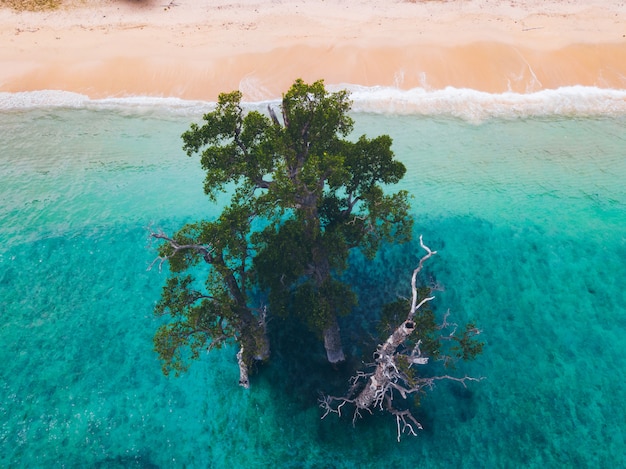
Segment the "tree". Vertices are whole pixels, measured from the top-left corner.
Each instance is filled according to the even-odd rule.
[[[240,373],[240,385],[249,387],[249,372],[255,360],[263,361],[269,358],[270,350],[266,327],[264,308],[254,309],[250,307],[249,291],[253,286],[250,280],[250,258],[249,235],[252,216],[249,207],[241,205],[225,209],[219,219],[213,222],[200,222],[186,225],[173,236],[169,237],[163,233],[151,233],[152,238],[162,241],[157,260],[160,266],[168,260],[171,274],[164,287],[161,298],[154,309],[158,316],[169,314],[171,321],[160,326],[154,338],[155,349],[161,360],[164,374],[174,371],[176,375],[187,370],[190,359],[197,358],[202,349],[220,347],[229,341],[236,340],[241,344],[237,355]],[[207,275],[203,287],[189,271]],[[198,268],[199,263],[209,267],[208,271]]]
[[[230,201],[217,219],[187,224],[172,236],[157,231],[150,235],[159,242],[159,255],[152,265],[168,263],[170,273],[154,311],[165,318],[153,340],[165,374],[184,372],[201,351],[236,341],[241,385],[247,387],[255,362],[269,359],[270,353],[266,315],[295,316],[322,338],[329,363],[345,360],[337,317],[351,313],[357,298],[350,285],[343,280],[351,249],[359,249],[371,260],[382,242],[404,243],[411,239],[412,223],[406,191],[386,193],[382,186],[397,183],[404,175],[405,167],[394,159],[389,136],[349,138],[354,123],[348,114],[351,105],[346,91],[328,92],[321,80],[309,85],[298,79],[283,97],[279,117],[270,106],[266,115],[256,111],[244,112],[241,92],[221,94],[215,110],[204,115],[202,125],[194,124],[182,136],[187,156],[199,155],[205,175],[204,191],[214,203],[221,192],[230,193]],[[444,378],[465,384],[477,378],[417,373],[416,368],[438,359],[449,367],[459,360],[473,359],[484,346],[475,337],[480,331],[471,323],[462,328],[447,322],[447,314],[440,325],[428,305],[434,299],[429,289],[417,286],[417,278],[425,262],[436,253],[419,240],[425,252],[411,279],[412,299],[395,301],[382,307],[381,326],[387,337],[376,349],[370,371],[357,371],[346,397],[325,396],[319,403],[326,413],[341,413],[345,405],[354,405],[353,420],[377,408],[394,414],[398,424],[398,440],[403,432],[414,434],[421,426],[408,409],[396,408],[393,398],[415,396]]]
[[[341,416],[343,407],[347,404],[354,406],[353,424],[364,410],[370,413],[376,409],[388,412],[395,416],[397,425],[397,440],[405,432],[417,436],[416,429],[422,429],[421,424],[417,421],[408,408],[400,410],[394,404],[394,398],[398,395],[405,400],[410,396],[418,397],[427,388],[432,388],[437,380],[450,380],[459,382],[466,386],[466,381],[478,381],[482,378],[466,376],[460,378],[446,374],[430,376],[420,375],[416,370],[417,365],[427,365],[431,358],[442,360],[447,366],[459,359],[470,360],[482,352],[484,344],[475,338],[481,332],[471,323],[466,325],[461,335],[457,334],[458,325],[447,323],[447,313],[440,325],[436,324],[433,312],[427,306],[434,296],[427,296],[417,287],[417,277],[426,261],[437,253],[426,246],[420,236],[420,245],[426,251],[412,275],[411,284],[412,295],[410,301],[397,301],[386,306],[387,319],[397,317],[402,308],[406,308],[405,316],[383,343],[378,346],[369,372],[358,371],[351,380],[351,387],[345,397],[325,396],[319,402],[324,412],[322,419],[332,412]],[[447,354],[442,353],[441,347],[443,343],[454,343]],[[453,329],[447,335],[441,332]]]
[[[405,242],[411,238],[412,221],[408,211],[408,194],[404,191],[386,195],[381,185],[397,183],[405,174],[405,167],[394,159],[390,137],[385,135],[371,139],[362,136],[355,141],[347,139],[354,124],[348,113],[351,105],[347,91],[327,92],[322,80],[309,85],[298,79],[283,96],[280,119],[271,107],[266,115],[256,111],[244,112],[241,92],[220,94],[215,110],[204,115],[202,125],[194,124],[183,135],[184,149],[189,156],[199,154],[202,167],[206,172],[203,189],[213,202],[220,192],[231,192],[231,201],[218,221],[187,225],[172,239],[160,233],[152,236],[163,241],[160,258],[169,260],[173,276],[167,283],[156,311],[170,314],[172,322],[161,327],[155,339],[155,346],[166,366],[183,371],[186,357],[194,358],[206,343],[219,345],[229,338],[239,340],[245,352],[257,354],[265,326],[252,326],[259,316],[251,306],[250,286],[254,285],[267,294],[270,313],[278,315],[296,315],[323,340],[328,360],[333,363],[345,360],[337,317],[349,313],[356,302],[356,296],[340,276],[346,267],[350,249],[359,248],[372,257],[381,241]],[[192,289],[195,279],[183,275],[202,260],[211,267],[204,294]],[[244,357],[244,369],[252,366]],[[226,231],[224,224],[235,228]],[[197,330],[198,322],[206,327]]]

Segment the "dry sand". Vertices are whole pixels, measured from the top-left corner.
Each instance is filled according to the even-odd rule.
[[[79,92],[93,98],[135,95],[170,96],[192,99],[214,100],[219,92],[241,88],[247,99],[276,98],[299,76],[309,81],[324,77],[327,83],[396,86],[403,89],[418,87],[437,90],[449,86],[497,93],[509,91],[524,93],[573,85],[626,89],[626,2],[603,0],[544,1],[540,0],[415,0],[242,0],[233,4],[212,0],[156,0],[152,1],[74,0],[74,4],[53,12],[33,13],[0,10],[0,91],[14,92],[49,89]]]

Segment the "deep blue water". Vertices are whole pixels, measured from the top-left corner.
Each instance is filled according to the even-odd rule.
[[[395,420],[382,415],[363,419],[353,428],[350,418],[321,420],[314,390],[342,385],[335,371],[325,368],[322,345],[308,341],[286,341],[248,391],[239,388],[233,348],[208,353],[182,378],[164,378],[152,349],[152,336],[159,322],[151,314],[166,274],[146,269],[156,255],[148,239],[149,228],[172,230],[187,221],[219,213],[202,194],[202,175],[197,161],[184,156],[179,137],[194,117],[168,111],[92,106],[88,108],[40,108],[3,111],[0,116],[0,363],[0,467],[326,467],[330,468],[405,467],[622,467],[626,465],[626,202],[626,117],[543,116],[508,119],[491,118],[478,123],[440,116],[355,114],[357,133],[390,133],[396,153],[409,169],[401,187],[412,192],[417,234],[439,252],[427,270],[444,288],[434,303],[440,315],[448,309],[458,322],[475,320],[483,331],[485,354],[457,371],[486,378],[465,388],[441,382],[422,402],[419,412],[425,430],[396,443]],[[359,285],[362,315],[342,324],[346,343],[355,340],[358,320],[376,316],[368,307],[409,290],[410,271],[421,253],[414,247],[386,247],[373,264],[364,266],[356,257],[349,274]],[[286,354],[290,346],[296,358],[305,352],[321,371],[315,373]]]

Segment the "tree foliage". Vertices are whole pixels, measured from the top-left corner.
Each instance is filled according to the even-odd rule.
[[[159,232],[151,235],[160,242],[158,264],[169,263],[169,276],[154,312],[166,318],[153,339],[165,372],[182,373],[202,350],[237,341],[241,385],[248,386],[248,374],[256,360],[267,360],[270,351],[265,314],[294,317],[323,340],[329,362],[343,361],[344,357],[337,317],[349,314],[357,303],[357,296],[341,276],[348,264],[350,250],[358,249],[372,260],[382,242],[403,243],[411,239],[413,221],[409,213],[409,194],[405,191],[390,192],[389,187],[401,180],[407,169],[394,158],[389,135],[354,137],[348,91],[328,92],[322,80],[309,85],[298,79],[283,96],[278,113],[270,106],[266,113],[245,109],[240,91],[221,94],[214,110],[204,115],[201,123],[195,123],[182,135],[184,151],[191,157],[198,157],[205,173],[204,191],[214,204],[221,193],[231,196],[218,219],[187,224],[171,237]],[[423,333],[418,337],[423,350],[433,356],[439,355],[440,339],[432,310],[424,307],[410,320]],[[467,359],[481,351],[473,338],[474,325],[469,325],[464,334],[451,334],[453,355]],[[382,316],[390,329],[406,323],[406,303],[399,301],[385,307]]]
[[[161,233],[152,233],[153,237],[162,241],[159,250],[159,261],[169,261],[170,276],[167,280],[155,309],[158,316],[168,315],[169,321],[159,327],[154,339],[155,349],[161,359],[165,375],[174,370],[176,375],[187,370],[190,360],[198,357],[201,350],[214,348],[234,339],[240,341],[245,368],[249,368],[254,359],[263,360],[269,357],[269,344],[266,336],[264,312],[251,308],[249,291],[253,286],[251,281],[249,236],[251,223],[250,207],[237,206],[227,208],[217,220],[210,222],[204,221],[185,225],[171,238]],[[198,274],[205,277],[203,283]],[[247,379],[242,384],[247,385]]]
[[[346,268],[349,250],[360,247],[371,258],[382,241],[405,242],[411,238],[412,220],[408,213],[408,194],[403,191],[387,194],[382,186],[396,183],[404,176],[405,167],[394,159],[389,136],[349,138],[354,122],[348,114],[351,104],[347,91],[328,92],[321,80],[309,85],[297,79],[282,98],[279,118],[271,107],[266,114],[254,110],[245,112],[240,91],[221,94],[215,110],[204,115],[202,124],[194,124],[182,135],[184,151],[190,156],[198,155],[205,173],[204,191],[214,203],[221,192],[233,194],[224,213],[243,214],[256,221],[257,230],[238,236],[237,256],[234,251],[229,254],[240,262],[235,277],[240,280],[252,278],[267,295],[271,314],[296,315],[313,331],[323,337],[330,361],[340,361],[343,357],[336,317],[348,314],[356,303],[356,297],[349,285],[340,280],[340,274]],[[177,236],[188,243],[210,243],[213,250],[220,247],[215,241],[198,235],[209,227],[215,231],[230,219],[223,217],[215,223],[203,223],[201,231],[194,225],[183,228]],[[180,264],[186,258],[200,258],[199,252],[189,252],[170,260]],[[243,262],[241,257],[246,249],[254,252],[254,257]],[[233,243],[235,238],[213,237],[223,242]],[[220,268],[234,268],[232,260]],[[241,303],[249,302],[249,298],[241,298]],[[221,264],[211,263],[215,269]]]

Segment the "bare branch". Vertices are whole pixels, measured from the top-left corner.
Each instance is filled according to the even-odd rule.
[[[420,245],[427,253],[420,260],[417,268],[413,272],[411,280],[412,295],[411,310],[409,314],[409,318],[412,319],[418,309],[425,303],[435,298],[433,297],[425,298],[417,305],[417,299],[418,295],[416,283],[417,283],[417,274],[421,271],[426,260],[427,260],[434,255],[437,254],[437,251],[433,251],[427,246],[423,242],[423,238],[420,234]]]
[[[477,382],[482,381],[485,377],[477,377],[479,378],[469,376],[465,376],[461,378],[448,375],[441,376],[437,376],[426,379],[428,387],[433,387],[435,381],[444,380],[449,380],[461,383],[466,389],[467,387],[466,381],[472,381]]]
[[[400,442],[401,436],[405,431],[413,436],[418,436],[414,429],[422,430],[423,428],[421,424],[416,420],[409,410],[405,410],[401,411],[393,408],[389,400],[387,409],[390,413],[396,417],[397,427],[397,441]],[[410,423],[406,420],[408,419]]]
[[[203,259],[210,264],[214,262],[212,254],[214,250],[210,245],[198,244],[180,244],[170,237],[161,232],[157,233],[152,232],[150,235],[151,238],[163,240],[167,242],[172,247],[173,251],[172,253],[166,256],[159,256],[153,260],[151,264],[148,266],[147,270],[151,270],[158,261],[159,271],[161,271],[164,263],[181,251],[189,250],[194,251],[202,255]]]
[[[459,382],[467,387],[467,381],[479,381],[483,379],[466,376],[461,378],[448,375],[429,377],[420,377],[410,368],[419,365],[426,365],[429,361],[429,357],[425,356],[420,348],[422,341],[418,340],[409,353],[398,351],[399,347],[406,347],[407,340],[415,332],[416,324],[413,320],[417,311],[434,297],[427,297],[418,302],[417,277],[425,262],[436,253],[426,246],[420,235],[420,245],[427,252],[420,260],[418,266],[413,272],[411,280],[412,298],[410,310],[405,321],[398,326],[382,345],[378,346],[374,355],[373,372],[358,371],[350,380],[351,387],[346,397],[325,396],[320,402],[320,407],[324,410],[323,419],[332,412],[341,416],[341,410],[347,404],[354,405],[353,423],[362,416],[362,410],[370,412],[376,408],[394,415],[396,419],[398,442],[404,433],[415,436],[422,427],[408,409],[402,410],[396,409],[393,404],[394,395],[398,394],[404,400],[426,388],[432,388],[437,380],[448,380]],[[436,328],[440,330],[451,325],[447,320],[447,313],[441,326]]]
[[[458,326],[456,323],[448,323],[447,320],[450,315],[450,311],[448,309],[444,315],[442,322],[437,328],[439,330],[446,329],[452,327],[453,327],[455,331]]]

